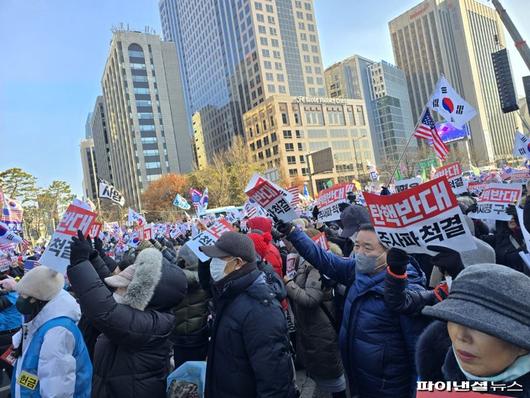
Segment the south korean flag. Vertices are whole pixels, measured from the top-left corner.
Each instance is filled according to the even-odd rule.
[[[458,128],[463,128],[464,125],[476,116],[476,110],[461,97],[448,82],[446,78],[442,76],[438,82],[434,94],[429,102],[429,108],[437,112],[448,122]]]

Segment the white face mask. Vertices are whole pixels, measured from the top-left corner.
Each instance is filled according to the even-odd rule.
[[[212,279],[216,282],[220,281],[225,275],[225,270],[227,263],[227,261],[225,261],[219,258],[212,258],[210,264],[210,272]]]

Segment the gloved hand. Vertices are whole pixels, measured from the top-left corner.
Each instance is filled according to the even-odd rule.
[[[76,265],[86,260],[88,260],[93,250],[89,240],[86,240],[83,235],[82,231],[78,230],[78,236],[72,238],[70,249],[70,266]]]
[[[389,267],[391,272],[396,275],[404,275],[406,272],[407,266],[409,262],[409,258],[407,253],[401,249],[395,248],[391,248],[387,254],[387,264]]]
[[[286,236],[290,234],[294,229],[295,228],[294,224],[293,224],[289,222],[285,222],[281,220],[278,220],[275,226],[277,230],[282,236]]]
[[[95,237],[94,242],[94,247],[97,252],[101,254],[99,255],[105,255],[105,252],[103,248],[103,241],[97,237]]]
[[[162,246],[160,242],[155,239],[150,239],[149,241],[152,243],[154,247],[160,251],[162,251],[164,247]]]
[[[456,251],[446,247],[436,246],[427,246],[427,249],[432,251],[440,253],[432,257],[433,264],[439,268],[441,272],[450,276],[454,279],[464,268],[464,266],[460,254]]]

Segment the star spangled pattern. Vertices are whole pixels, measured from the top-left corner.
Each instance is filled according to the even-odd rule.
[[[447,147],[443,142],[440,137],[436,129],[434,120],[431,116],[430,112],[427,108],[424,113],[421,121],[419,125],[414,133],[414,136],[421,139],[431,140],[433,148],[437,156],[443,161],[445,160],[449,151]]]

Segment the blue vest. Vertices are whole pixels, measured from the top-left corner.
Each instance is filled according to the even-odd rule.
[[[89,398],[91,394],[92,366],[87,349],[80,331],[75,323],[71,318],[65,317],[59,317],[50,320],[45,323],[36,331],[26,352],[20,372],[17,377],[13,377],[11,388],[11,396],[15,398],[15,387],[17,382],[19,382],[20,388],[20,396],[23,398],[34,398],[41,397],[38,379],[38,365],[41,347],[46,333],[51,329],[55,327],[63,327],[72,333],[75,339],[75,347],[72,355],[76,360],[76,380],[74,397],[79,398]],[[14,365],[16,370],[17,364]]]
[[[20,328],[22,324],[22,316],[15,306],[16,302],[18,298],[18,293],[14,292],[9,292],[5,296],[12,305],[0,312],[0,331],[4,331],[16,329]]]

